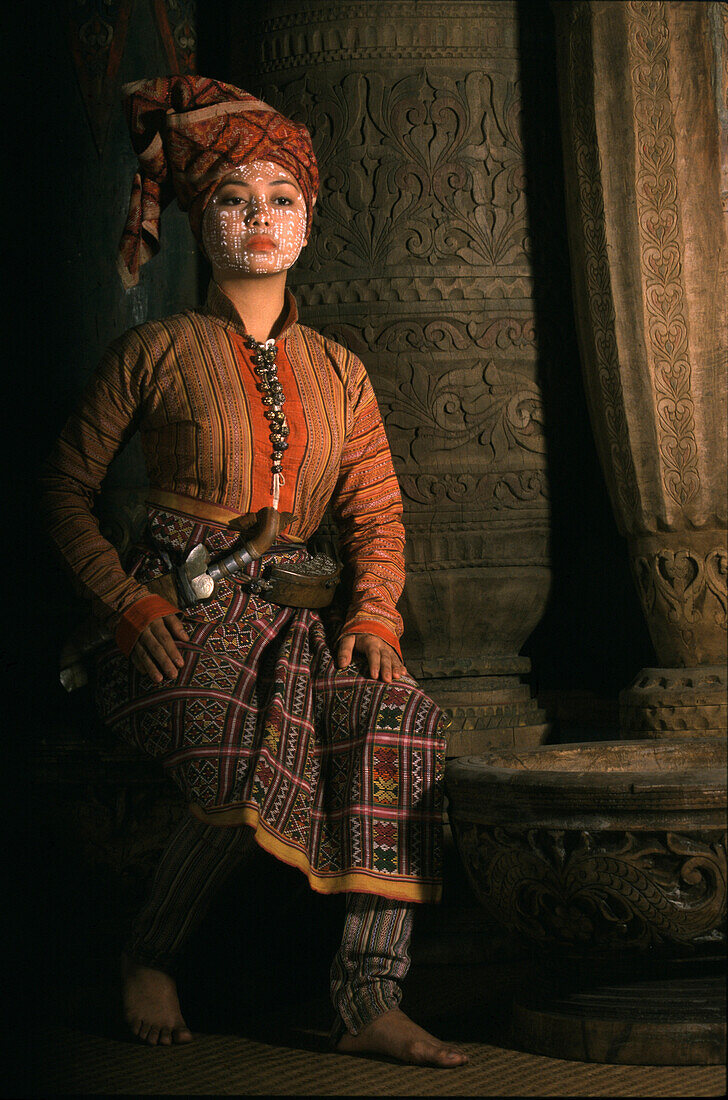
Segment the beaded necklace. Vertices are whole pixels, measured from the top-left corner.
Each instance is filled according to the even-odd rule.
[[[280,496],[280,490],[285,481],[282,471],[282,454],[288,447],[287,439],[290,430],[282,407],[286,399],[277,374],[276,358],[278,349],[274,339],[270,339],[262,343],[257,342],[252,336],[246,336],[245,346],[253,352],[252,362],[259,379],[256,385],[262,396],[262,402],[265,408],[265,416],[269,422],[270,439],[272,444],[271,461],[272,484],[271,489],[274,509],[278,507]]]

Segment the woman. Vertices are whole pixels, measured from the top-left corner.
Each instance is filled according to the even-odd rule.
[[[135,285],[140,266],[158,250],[160,212],[175,194],[213,268],[206,307],[133,328],[109,348],[75,415],[67,423],[45,471],[45,497],[52,535],[97,614],[116,637],[97,660],[97,694],[105,721],[135,745],[162,760],[190,807],[167,847],[123,957],[125,1015],[134,1034],[151,1045],[190,1041],[172,976],[176,957],[222,879],[242,864],[255,843],[305,873],[313,890],[347,893],[346,928],[330,974],[336,1021],[331,1038],[340,1051],[376,1053],[443,1067],[462,1064],[466,1056],[427,1034],[399,1010],[415,903],[440,899],[439,844],[444,743],[441,712],[408,678],[399,648],[404,536],[399,492],[374,394],[362,364],[344,348],[297,324],[295,301],[285,287],[287,272],[308,240],[319,178],[308,132],[240,89],[200,77],[174,77],[131,84],[124,89],[129,127],[140,162],[119,257],[125,286]],[[306,560],[305,545],[331,502],[350,576],[349,610],[337,637],[314,610],[278,605],[260,586],[264,568]],[[102,538],[90,508],[109,463],[135,430],[139,430],[149,473],[147,548],[126,573],[113,547]],[[274,508],[279,536],[259,561],[248,559],[242,574],[220,580],[212,596],[186,607],[148,588],[201,544],[213,559],[239,546],[257,511]]]

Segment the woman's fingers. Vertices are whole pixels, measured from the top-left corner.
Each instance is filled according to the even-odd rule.
[[[171,615],[154,620],[143,629],[131,653],[131,659],[135,667],[141,672],[149,676],[156,683],[160,683],[164,678],[175,679],[184,661],[175,641],[175,637],[182,641],[189,641],[186,631],[176,616]]]
[[[166,661],[170,661],[178,667],[183,667],[183,659],[174,639],[167,628],[164,619],[160,618],[153,621],[149,626],[151,637],[148,647],[155,658],[161,657],[163,664],[159,666],[163,668]]]
[[[178,616],[170,614],[164,617],[164,621],[171,635],[180,640],[185,642],[189,642],[189,637],[185,628]]]
[[[365,636],[364,646],[369,662],[370,674],[374,680],[378,678],[388,683],[399,678],[404,671],[404,667],[399,657],[390,645],[373,635]]]
[[[368,658],[370,674],[373,679],[378,679],[382,663],[382,655],[379,647],[376,643],[370,642],[366,647],[366,653]],[[386,679],[384,675],[381,678]]]
[[[383,647],[380,652],[381,659],[380,668],[380,678],[387,682],[399,679],[404,670],[402,663],[393,649],[383,642]]]
[[[139,672],[147,676],[155,683],[161,683],[163,679],[162,674],[152,659],[141,646],[137,643],[131,655],[131,660]]]
[[[337,664],[339,668],[346,667],[351,663],[355,640],[355,635],[344,635],[341,639],[338,647]]]
[[[145,671],[143,663],[137,652],[136,645],[130,654],[130,659],[135,668],[140,672],[144,672]]]
[[[407,674],[407,670],[396,651],[382,639],[372,634],[360,633],[355,635],[344,635],[340,640],[338,651],[337,663],[339,667],[343,667],[351,662],[354,650],[364,653],[368,662],[370,676],[374,679],[381,679],[388,683],[398,679]]]

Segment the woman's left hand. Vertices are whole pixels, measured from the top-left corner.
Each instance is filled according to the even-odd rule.
[[[339,641],[337,656],[337,666],[343,668],[350,664],[354,650],[364,653],[368,660],[370,675],[373,679],[381,679],[388,683],[407,675],[407,671],[401,659],[394,649],[382,639],[375,635],[367,633],[344,634]]]

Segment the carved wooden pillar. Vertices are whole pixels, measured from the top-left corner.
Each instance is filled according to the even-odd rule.
[[[721,184],[721,139],[725,147],[728,47],[728,4],[632,0],[618,3],[556,3],[560,80],[572,261],[583,364],[593,426],[617,521],[628,542],[637,588],[661,667],[643,670],[621,699],[623,737],[718,736],[726,732],[726,367],[728,363],[728,262],[725,183]]]
[[[453,756],[489,745],[536,745],[545,735],[544,718],[520,677],[531,665],[518,653],[543,614],[550,581],[545,446],[536,369],[537,351],[520,123],[519,59],[515,3],[369,2],[322,4],[291,0],[268,3],[259,22],[233,17],[233,76],[310,127],[323,176],[312,242],[291,274],[304,322],[348,346],[365,361],[378,396],[404,497],[408,576],[403,604],[406,665],[452,716],[448,750]]]

